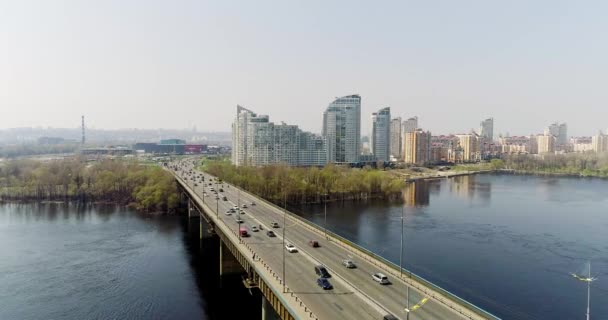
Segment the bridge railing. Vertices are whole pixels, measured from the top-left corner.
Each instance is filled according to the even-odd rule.
[[[230,228],[223,219],[219,219],[230,232],[234,234],[235,237],[239,238],[239,243],[244,245],[248,250],[252,257],[252,262],[259,261],[269,274],[278,281],[280,285],[283,285],[283,279],[279,277],[278,272],[275,272],[258,254],[255,259],[253,258],[255,251],[250,247],[248,243],[244,241],[240,241],[240,237],[237,231]],[[303,308],[309,319],[319,320],[319,319],[310,308],[306,306],[302,300],[287,286],[285,285],[285,293],[289,293],[291,297],[295,299],[295,300],[301,308]],[[290,312],[295,317],[296,314],[291,307],[288,302],[283,299],[281,295],[275,293],[276,296],[281,300],[283,304]],[[201,197],[189,186],[187,182],[177,175],[174,176],[182,183],[183,187],[184,186],[197,196]],[[270,283],[265,278],[263,274],[258,272],[258,274],[264,279],[266,283]],[[214,211],[207,206],[207,210],[212,212]]]
[[[487,319],[501,320],[500,318],[485,310],[465,300],[445,289],[404,268],[401,268],[394,263],[355,243],[333,232],[327,230],[327,236],[338,241],[333,241],[340,245],[348,251],[355,253],[357,256],[378,267],[386,269],[395,277],[400,279],[430,297],[441,302],[447,307],[470,319],[477,319],[475,316]],[[297,215],[287,211],[288,216],[295,220],[308,229],[318,234],[323,235],[323,227]],[[254,198],[258,199],[280,211],[284,211],[284,209],[269,201],[241,189],[241,191]],[[460,307],[452,305],[457,303]],[[225,185],[229,183],[224,181]],[[402,277],[400,273],[404,273]]]

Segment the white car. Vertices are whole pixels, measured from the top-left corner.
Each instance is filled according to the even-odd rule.
[[[286,250],[291,253],[293,253],[298,252],[298,251],[294,245],[289,243],[285,245]]]
[[[226,215],[231,215],[233,212],[233,210],[228,210],[227,212],[226,210]]]
[[[372,273],[372,278],[375,282],[376,281],[381,284],[389,284],[390,282],[387,277],[387,276],[381,273],[374,273],[373,275]]]
[[[252,227],[251,225],[251,231],[254,232],[258,232],[259,230],[257,226],[253,225]]]

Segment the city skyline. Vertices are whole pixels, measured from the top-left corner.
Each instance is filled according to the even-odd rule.
[[[79,127],[79,115],[85,115],[89,126],[108,129],[127,128],[200,128],[207,131],[229,131],[234,104],[246,105],[287,123],[298,123],[304,131],[321,132],[320,115],[327,101],[337,96],[359,94],[363,97],[361,113],[365,115],[388,105],[394,115],[408,116],[417,115],[431,132],[466,132],[478,126],[480,118],[495,117],[495,132],[521,136],[538,132],[551,122],[566,122],[571,136],[589,135],[606,127],[608,94],[602,85],[608,66],[604,58],[608,52],[608,45],[600,41],[598,31],[608,29],[608,23],[600,13],[608,9],[608,3],[594,1],[584,6],[564,1],[490,3],[475,0],[464,6],[453,2],[427,3],[390,2],[383,5],[344,2],[320,3],[205,3],[182,1],[167,3],[105,1],[95,6],[83,3],[61,6],[45,1],[27,0],[3,4],[0,13],[1,28],[0,83],[1,128],[28,127]],[[364,120],[361,130],[370,132],[369,122]],[[342,15],[351,17],[337,23],[335,17]]]

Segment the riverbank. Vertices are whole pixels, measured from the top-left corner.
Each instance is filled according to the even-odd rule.
[[[423,168],[417,168],[418,171],[414,171],[411,169],[399,169],[390,171],[393,175],[398,177],[402,179],[406,182],[410,182],[422,180],[430,180],[447,178],[470,175],[486,173],[505,172],[513,172],[505,169],[493,170],[495,169],[464,170],[456,170],[442,171],[437,169]]]

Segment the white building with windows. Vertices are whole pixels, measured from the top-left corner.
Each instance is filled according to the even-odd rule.
[[[259,115],[241,106],[237,106],[237,115],[232,125],[232,161],[235,166],[262,166],[274,164],[285,164],[291,166],[322,166],[326,164],[326,155],[325,140],[317,135],[302,131],[295,125],[289,125],[284,123],[276,124],[269,121],[268,115]]]

